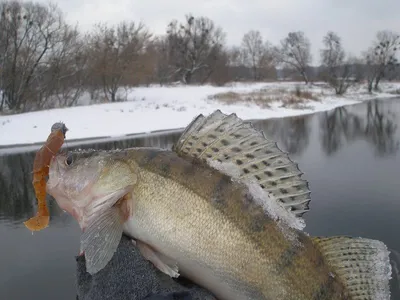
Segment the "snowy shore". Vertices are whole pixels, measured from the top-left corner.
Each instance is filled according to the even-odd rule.
[[[222,87],[205,86],[141,87],[131,89],[126,95],[126,101],[122,102],[76,106],[71,108],[53,109],[21,114],[0,116],[0,148],[11,147],[40,143],[46,140],[52,124],[60,121],[64,122],[69,129],[67,136],[67,140],[76,140],[96,138],[116,138],[128,135],[181,128],[185,127],[198,114],[209,114],[218,108],[225,113],[235,113],[243,119],[264,119],[300,115],[329,110],[341,106],[353,104],[372,99],[400,97],[393,92],[400,90],[400,83],[388,83],[382,84],[382,93],[367,94],[364,86],[359,86],[350,90],[346,95],[339,97],[335,95],[331,89],[318,85],[304,87],[302,83],[275,82],[277,83],[237,83]],[[290,101],[285,102],[289,95],[291,100],[296,93],[297,86],[307,93],[301,101],[294,103]],[[307,95],[311,95],[311,99],[307,99]]]

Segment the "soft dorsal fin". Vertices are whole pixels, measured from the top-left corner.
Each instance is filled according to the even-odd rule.
[[[382,242],[375,240],[363,238],[355,238],[343,236],[337,236],[333,237],[316,237],[312,240],[322,253],[325,259],[335,273],[341,280],[350,294],[351,299],[374,300],[390,300],[390,290],[389,281],[391,277],[391,268],[388,248]]]
[[[279,149],[275,141],[269,140],[249,122],[245,122],[234,114],[227,115],[217,110],[206,118],[201,114],[188,125],[173,149],[178,155],[204,159],[210,162],[215,161],[233,164],[239,168],[238,175],[232,177],[236,179],[257,182],[265,192],[272,194],[279,204],[299,218],[309,210],[310,194],[307,181],[300,178],[302,174],[295,163],[289,158],[287,154]]]

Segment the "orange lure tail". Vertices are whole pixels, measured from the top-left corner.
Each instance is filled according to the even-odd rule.
[[[44,145],[40,148],[36,154],[33,166],[33,181],[32,181],[38,203],[38,210],[36,215],[25,222],[24,224],[30,231],[39,231],[49,226],[50,216],[46,201],[46,178],[49,173],[49,165],[51,160],[63,145],[66,131],[68,130],[63,123],[56,123],[51,127],[51,132]]]

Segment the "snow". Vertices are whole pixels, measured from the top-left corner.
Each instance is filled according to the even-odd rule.
[[[220,93],[233,92],[241,94],[249,93],[263,89],[264,93],[276,89],[292,91],[299,85],[305,88],[304,83],[276,82],[274,83],[235,83],[222,87],[206,86],[172,86],[166,87],[154,86],[133,88],[126,93],[127,101],[113,103],[86,105],[69,108],[53,109],[20,114],[0,116],[0,147],[24,145],[44,142],[49,134],[51,126],[56,122],[64,122],[68,128],[67,140],[73,140],[93,138],[120,137],[127,135],[149,133],[155,131],[183,128],[187,125],[199,114],[207,115],[218,109],[225,113],[236,113],[240,118],[254,120],[307,114],[332,109],[339,106],[353,104],[370,99],[392,97],[397,97],[393,94],[383,93],[367,94],[364,90],[365,86],[353,89],[344,97],[338,97],[333,94],[332,90],[318,85],[306,88],[308,90],[319,95],[319,101],[308,100],[301,109],[297,108],[282,107],[282,101],[272,102],[269,107],[264,108],[248,101],[238,102],[230,104],[213,99],[212,96]],[[382,90],[389,91],[400,90],[400,84],[387,84]]]

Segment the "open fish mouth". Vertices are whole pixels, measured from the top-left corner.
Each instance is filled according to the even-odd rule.
[[[50,162],[49,171],[49,180],[47,181],[46,188],[49,192],[50,191],[57,187],[60,183],[62,179],[61,171],[60,169],[59,160],[64,158],[66,156],[62,154],[53,157]]]

